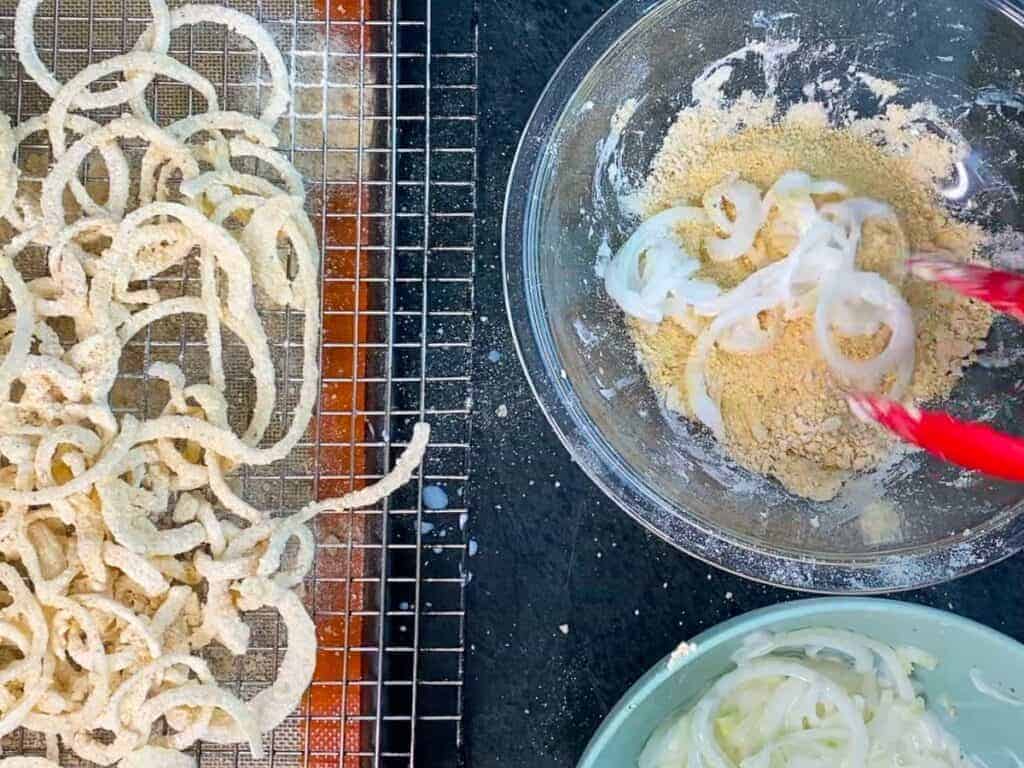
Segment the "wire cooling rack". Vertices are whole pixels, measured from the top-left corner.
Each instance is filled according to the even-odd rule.
[[[451,766],[460,762],[465,585],[468,581],[465,488],[469,471],[470,358],[472,338],[477,51],[473,2],[417,0],[232,0],[226,4],[257,17],[285,53],[293,84],[293,106],[278,128],[283,144],[308,183],[308,209],[322,240],[323,312],[321,399],[307,438],[286,461],[245,470],[235,482],[244,497],[277,515],[296,509],[315,495],[324,498],[367,485],[387,472],[419,419],[433,424],[432,442],[420,477],[377,508],[324,516],[317,524],[318,557],[303,594],[317,625],[320,646],[315,680],[301,708],[267,739],[267,757],[254,762],[245,748],[204,745],[196,750],[200,766]],[[35,19],[39,54],[63,81],[88,63],[130,49],[150,19],[146,0],[46,0]],[[218,85],[222,107],[256,112],[270,84],[258,55],[248,42],[210,24],[175,32],[170,52]],[[153,327],[125,351],[115,406],[154,416],[164,403],[145,375],[150,362],[165,358],[201,374],[205,354],[202,327],[176,321]],[[258,612],[245,617],[253,629],[250,652],[243,658],[209,652],[217,677],[247,698],[273,681],[287,640],[276,614]],[[12,46],[15,0],[0,0],[0,108],[17,123],[46,110],[50,100],[22,73]],[[285,428],[297,394],[302,319],[285,311],[263,311],[274,354],[280,396],[269,439]],[[183,85],[157,80],[147,91],[155,119],[167,123],[202,105]],[[225,338],[230,401],[244,414],[252,395],[242,348]],[[153,281],[164,296],[196,292],[196,274],[190,267]],[[4,755],[42,753],[42,738],[19,731],[3,739]],[[39,174],[48,160],[47,148],[27,144],[18,158],[26,175]],[[61,765],[81,765],[66,753]]]

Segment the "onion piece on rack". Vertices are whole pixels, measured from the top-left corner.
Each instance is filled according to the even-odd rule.
[[[0,218],[6,217],[14,203],[18,186],[19,170],[15,160],[17,145],[15,134],[6,115],[0,112]]]
[[[212,4],[192,3],[175,8],[169,15],[167,26],[172,31],[181,27],[207,23],[224,25],[230,31],[249,40],[266,62],[271,84],[270,93],[265,102],[260,118],[266,125],[273,126],[286,110],[291,94],[288,71],[281,53],[270,32],[253,17],[228,7]],[[158,40],[163,30],[155,23],[144,31],[136,44],[136,50],[149,50],[155,34]],[[144,109],[144,102],[137,96],[133,101],[133,110]]]
[[[26,74],[48,95],[55,98],[62,89],[62,85],[40,59],[35,42],[34,19],[41,0],[19,0],[16,8],[14,30],[14,45]],[[121,103],[142,92],[152,80],[154,73],[136,74],[111,88],[100,92],[81,92],[76,94],[74,104],[76,108],[86,110]],[[169,10],[165,0],[150,0],[149,4],[153,17],[153,33],[150,37],[149,51],[164,55],[169,48],[171,27]]]

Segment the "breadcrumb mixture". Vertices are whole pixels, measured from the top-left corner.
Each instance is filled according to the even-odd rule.
[[[834,129],[819,105],[802,103],[778,120],[773,99],[758,100],[747,95],[728,108],[706,107],[684,110],[668,133],[641,196],[647,217],[674,204],[699,205],[705,191],[734,173],[766,190],[785,172],[798,170],[847,185],[852,194],[888,202],[896,212],[911,253],[941,250],[963,260],[974,260],[985,235],[978,227],[952,219],[937,194],[956,157],[957,146],[919,126],[922,118],[934,119],[927,105],[889,105],[885,115]],[[788,321],[762,312],[761,323],[782,323],[779,339],[763,353],[743,355],[714,350],[707,365],[708,392],[721,406],[727,450],[743,467],[778,479],[790,492],[815,500],[831,500],[854,472],[873,469],[894,447],[891,439],[882,429],[861,423],[848,411],[843,390],[816,349],[812,317]],[[915,370],[908,397],[916,403],[947,397],[985,339],[992,321],[990,308],[948,290],[907,277],[899,256],[898,229],[877,219],[865,223],[858,259],[858,268],[878,272],[900,289],[913,311],[916,330]],[[684,372],[691,345],[706,321],[691,319],[686,326],[670,319],[656,325],[628,319],[641,362],[651,383],[670,409],[689,418]],[[758,268],[787,255],[797,238],[759,235],[751,252],[734,262],[711,264],[700,243],[713,233],[713,225],[687,224],[676,232],[689,252],[704,262],[699,275],[730,289]],[[875,336],[842,339],[843,352],[854,358],[870,358],[884,347],[889,331],[883,327]]]

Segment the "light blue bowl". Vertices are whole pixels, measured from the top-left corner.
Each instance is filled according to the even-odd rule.
[[[914,676],[923,684],[925,696],[945,727],[959,739],[966,753],[988,768],[1020,768],[1024,759],[1024,645],[985,626],[946,612],[899,601],[865,598],[823,598],[791,602],[750,612],[714,627],[693,639],[697,649],[668,669],[668,657],[661,660],[624,695],[598,729],[578,764],[579,768],[633,768],[649,736],[661,720],[696,701],[717,678],[733,668],[730,658],[746,635],[759,630],[786,631],[814,626],[853,630],[891,644],[914,645],[936,656],[940,662],[936,671],[921,671]],[[1022,697],[1018,706],[980,692],[972,681],[972,675],[1012,699]],[[945,696],[957,710],[953,717],[935,702]]]

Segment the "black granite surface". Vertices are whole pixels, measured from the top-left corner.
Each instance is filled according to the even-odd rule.
[[[464,762],[471,767],[516,766],[539,768],[574,765],[598,723],[630,684],[678,642],[736,614],[801,595],[750,583],[716,570],[685,555],[643,530],[598,491],[571,461],[535,404],[512,346],[503,304],[500,259],[501,207],[518,135],[549,76],[575,41],[611,3],[588,0],[480,0],[480,43],[479,204],[474,446],[470,500],[472,534],[480,549],[469,562],[472,578],[468,591]],[[950,609],[1024,640],[1024,559],[1017,557],[979,574],[940,587],[904,594],[900,598]]]

